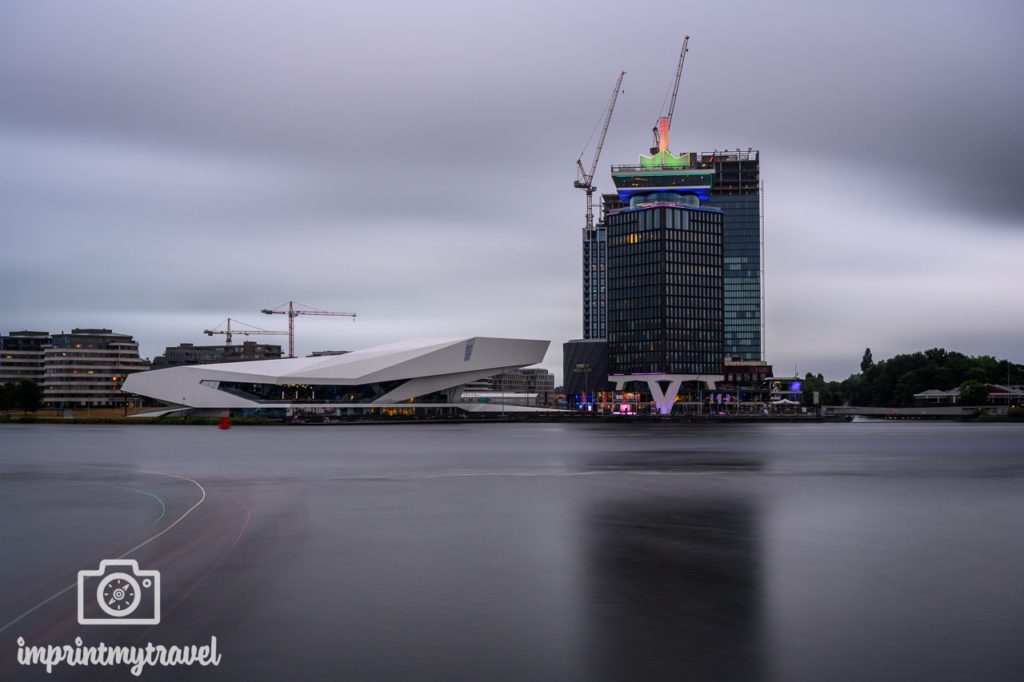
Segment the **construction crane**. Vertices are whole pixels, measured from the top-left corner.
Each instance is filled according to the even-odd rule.
[[[604,116],[603,125],[599,139],[595,149],[594,156],[588,172],[583,163],[583,155],[586,147],[577,160],[577,165],[579,177],[572,185],[576,188],[583,189],[586,194],[586,224],[585,229],[589,231],[593,229],[593,194],[596,190],[593,180],[614,109],[625,73],[624,71],[618,75],[613,92],[607,105]]]
[[[289,332],[283,331],[275,331],[262,329],[229,317],[226,321],[221,323],[213,329],[206,329],[202,332],[208,336],[221,335],[225,335],[225,345],[231,345],[233,334],[248,335],[284,335]],[[242,329],[232,328],[232,322],[244,325],[248,328]],[[221,325],[225,325],[226,329],[220,329]]]
[[[268,314],[283,314],[288,316],[289,358],[295,358],[294,320],[297,316],[302,315],[331,316],[343,316],[352,317],[354,322],[356,317],[356,313],[346,312],[336,312],[326,311],[290,301],[273,309],[262,309],[261,313]],[[296,308],[295,305],[302,306],[301,308]]]
[[[676,70],[669,107],[666,116],[660,116],[653,130],[654,146],[650,149],[651,155],[668,150],[669,140],[669,131],[674,113],[682,73],[686,55],[688,51],[688,44],[689,36],[685,36],[683,42]]]

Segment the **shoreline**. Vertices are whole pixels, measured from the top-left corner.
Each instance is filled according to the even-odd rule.
[[[639,424],[686,424],[703,425],[728,424],[827,423],[928,421],[933,422],[988,423],[1024,423],[1021,419],[1015,419],[1005,416],[927,416],[861,417],[854,419],[848,416],[790,415],[683,415],[676,416],[646,415],[621,416],[615,415],[584,416],[575,414],[559,415],[530,415],[447,418],[340,419],[327,423],[310,421],[295,423],[285,420],[254,417],[234,417],[230,423],[232,427],[253,426],[302,426],[313,427],[418,424],[499,424],[516,423]],[[40,424],[92,425],[214,426],[220,423],[220,418],[202,417],[174,417],[152,418],[130,417],[87,417],[68,419],[61,417],[38,417],[30,415],[0,415],[0,424],[25,425]]]

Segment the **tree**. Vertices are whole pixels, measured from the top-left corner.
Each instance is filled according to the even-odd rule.
[[[14,395],[15,385],[11,383],[7,383],[0,385],[0,411],[8,411],[14,407]]]
[[[16,386],[14,393],[14,401],[17,407],[26,413],[31,412],[36,412],[40,407],[42,402],[43,392],[38,383],[30,379],[22,379]]]
[[[866,348],[863,356],[860,365],[861,372],[867,372],[874,364],[870,347]]]
[[[986,385],[976,380],[970,379],[962,383],[959,388],[958,404],[966,406],[973,406],[984,405],[987,401],[988,394]]]
[[[852,405],[878,407],[894,407],[914,405],[914,394],[929,389],[947,390],[958,387],[965,382],[973,382],[965,397],[961,397],[961,403],[970,398],[974,405],[984,404],[988,400],[985,384],[1020,383],[1024,380],[1024,366],[987,356],[968,356],[958,352],[937,348],[909,354],[902,354],[874,363],[869,347],[864,354],[861,373],[852,375],[841,382],[825,382],[821,375],[808,374],[805,385],[805,399],[809,391],[822,390],[822,405],[847,402]],[[977,393],[975,384],[981,385],[981,393]]]

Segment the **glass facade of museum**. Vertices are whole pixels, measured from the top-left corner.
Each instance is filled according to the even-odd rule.
[[[214,381],[208,382],[210,386],[237,396],[264,404],[283,403],[293,404],[298,403],[340,405],[338,404],[367,404],[372,403],[406,383],[407,379],[352,385],[314,384],[290,384]],[[452,397],[446,390],[418,396],[399,402],[434,403],[450,403]]]

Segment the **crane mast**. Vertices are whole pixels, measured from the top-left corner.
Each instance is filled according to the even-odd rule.
[[[682,73],[686,55],[688,51],[689,36],[685,36],[683,42],[676,70],[670,102],[667,115],[660,117],[652,130],[654,139],[654,145],[651,149],[652,154],[667,151],[669,143],[669,132],[675,108]]]
[[[577,166],[579,177],[572,185],[576,188],[583,189],[586,194],[586,220],[585,229],[589,231],[593,229],[593,194],[596,190],[593,180],[609,127],[610,122],[625,73],[623,70],[618,76],[612,94],[606,107],[602,128],[589,171],[583,165],[583,152],[577,160]]]
[[[354,322],[357,313],[345,312],[338,312],[326,311],[290,301],[273,309],[262,309],[261,312],[265,314],[283,314],[288,316],[289,354],[289,358],[295,358],[294,327],[294,321],[297,316],[302,315],[327,316],[343,316],[352,317]],[[296,305],[303,306],[296,309]]]

